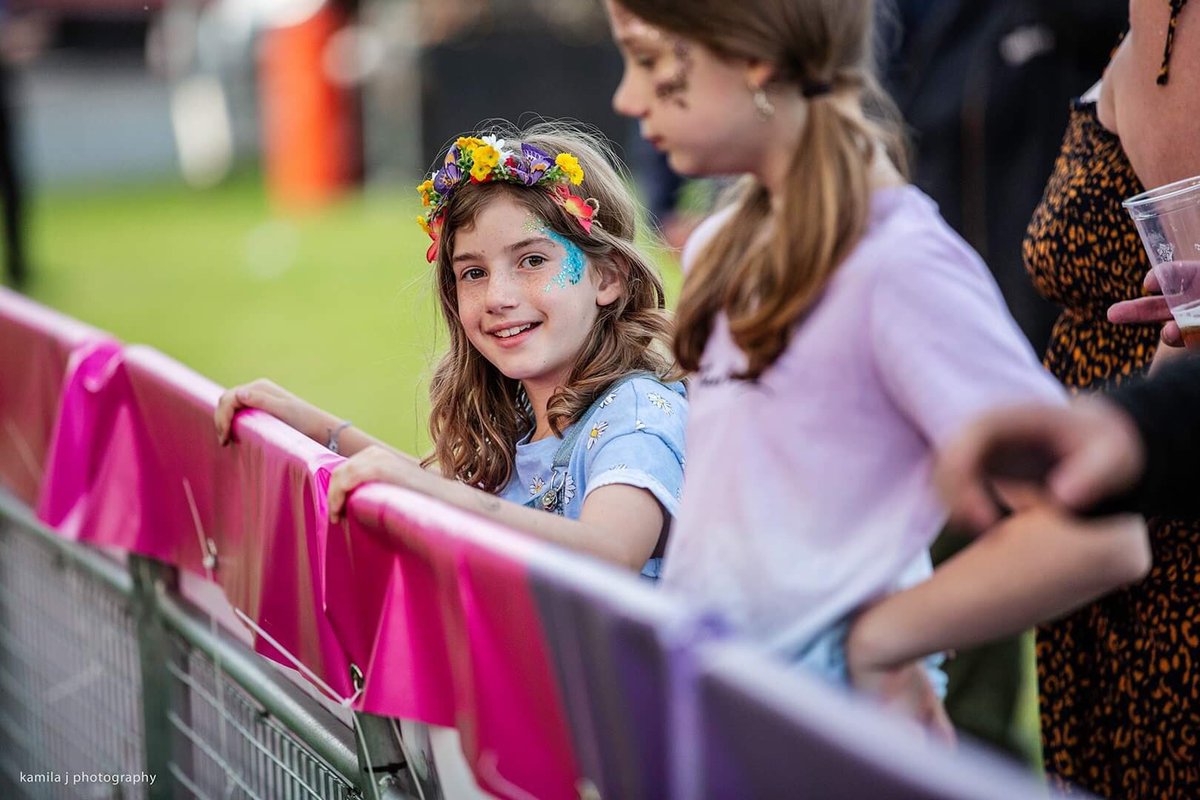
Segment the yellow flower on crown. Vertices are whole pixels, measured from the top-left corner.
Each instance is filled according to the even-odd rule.
[[[574,155],[567,153],[560,153],[555,160],[555,164],[561,168],[572,184],[579,185],[585,177],[577,159]]]
[[[421,194],[422,205],[427,207],[432,204],[431,195],[433,191],[433,182],[431,179],[427,179],[417,187],[417,191]]]
[[[470,149],[478,147],[485,144],[482,139],[475,137],[459,137],[456,141],[456,145],[461,152],[464,152]]]
[[[485,181],[498,164],[500,156],[499,152],[489,145],[481,143],[474,150],[472,154],[473,162],[470,173],[472,178],[477,181]]]
[[[420,215],[417,217],[417,221],[422,230],[428,235],[430,234],[430,225],[428,220],[425,215]]]

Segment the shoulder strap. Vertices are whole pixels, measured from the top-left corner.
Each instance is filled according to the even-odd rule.
[[[652,374],[645,372],[635,372],[624,376],[616,381],[605,391],[598,396],[584,414],[568,430],[555,454],[552,467],[557,468],[563,468],[568,464],[575,445],[581,433],[604,400],[627,383],[637,378],[646,377],[656,379]]]

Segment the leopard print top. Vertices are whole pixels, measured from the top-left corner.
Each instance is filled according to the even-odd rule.
[[[1038,631],[1037,652],[1044,760],[1052,782],[1070,794],[1076,786],[1106,798],[1200,798],[1200,552],[1200,521],[1151,520],[1150,532],[1154,563],[1150,574],[1139,584],[1114,593]],[[1141,280],[1150,266],[1135,229],[1120,201],[1143,190],[1116,136],[1099,124],[1094,104],[1076,104],[1055,170],[1029,228],[1024,250],[1027,268],[1040,292],[1063,306],[1044,362],[1071,391],[1094,389],[1144,372],[1157,346],[1157,326],[1112,325],[1104,316],[1110,303],[1141,295]]]

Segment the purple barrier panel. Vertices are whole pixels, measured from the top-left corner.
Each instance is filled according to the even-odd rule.
[[[344,656],[323,614],[323,564],[328,473],[341,459],[277,420],[259,412],[242,412],[235,423],[236,444],[224,449],[217,444],[213,418],[220,387],[150,348],[129,347],[105,360],[82,363],[65,384],[61,418],[53,440],[39,516],[66,537],[152,557],[202,576],[210,574],[222,587],[231,603],[343,698],[352,692]],[[296,664],[264,637],[256,637],[256,650],[292,668]]]
[[[46,464],[47,452],[58,413],[64,379],[71,359],[82,359],[97,351],[113,350],[118,346],[111,336],[0,287],[0,485],[31,507],[36,504]]]
[[[357,529],[330,539],[326,577],[332,585],[336,575],[351,580],[355,591],[327,591],[327,611],[339,631],[351,630],[346,649],[353,649],[369,639],[372,624],[378,632],[365,675],[366,684],[358,707],[373,713],[444,725],[448,714],[461,735],[464,751],[481,788],[505,798],[575,798],[578,772],[548,652],[528,578],[529,563],[562,555],[546,543],[529,539],[469,513],[395,487],[371,486],[356,493],[350,504]],[[393,568],[363,567],[373,550],[358,540],[371,537],[391,548]],[[357,588],[380,578],[363,595],[366,602],[357,606]],[[349,570],[355,563],[361,566],[357,575]],[[384,630],[393,624],[402,634]]]
[[[555,664],[583,777],[593,784],[602,797],[657,799],[679,795],[671,769],[670,720],[673,706],[689,702],[688,676],[677,671],[680,657],[699,639],[715,632],[713,626],[685,611],[683,607],[640,578],[590,559],[576,558],[553,564],[536,564],[531,570],[531,578]]]
[[[697,725],[675,740],[677,760],[700,775],[700,798],[763,798],[794,797],[806,799],[876,797],[892,800],[1001,800],[1057,796],[1020,769],[963,741],[954,750],[930,740],[912,723],[885,712],[873,704],[792,669],[745,644],[724,643],[704,645],[696,655]]]

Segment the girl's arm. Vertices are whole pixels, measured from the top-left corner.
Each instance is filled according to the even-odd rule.
[[[598,488],[586,497],[579,520],[573,520],[537,509],[525,507],[422,468],[413,460],[398,459],[392,451],[377,447],[368,447],[334,471],[329,489],[329,509],[331,521],[336,522],[342,515],[348,494],[359,485],[374,480],[405,487],[475,513],[504,525],[639,572],[653,552],[667,520],[662,507],[649,491],[628,485],[614,484]]]
[[[383,448],[400,458],[416,463],[417,459],[393,448],[353,426],[344,426],[345,421],[296,396],[269,380],[259,379],[250,383],[227,390],[219,399],[214,417],[218,440],[223,445],[232,441],[233,418],[238,410],[249,408],[258,409],[272,415],[320,444],[327,446],[336,430],[338,451],[342,455],[351,456],[371,446]]]
[[[1020,512],[1000,524],[938,568],[928,581],[890,596],[863,611],[853,623],[847,641],[847,657],[852,677],[885,671],[932,653],[971,646],[1017,632],[1062,615],[1114,589],[1143,578],[1152,562],[1143,518],[1130,515],[1085,521],[1045,505]]]

